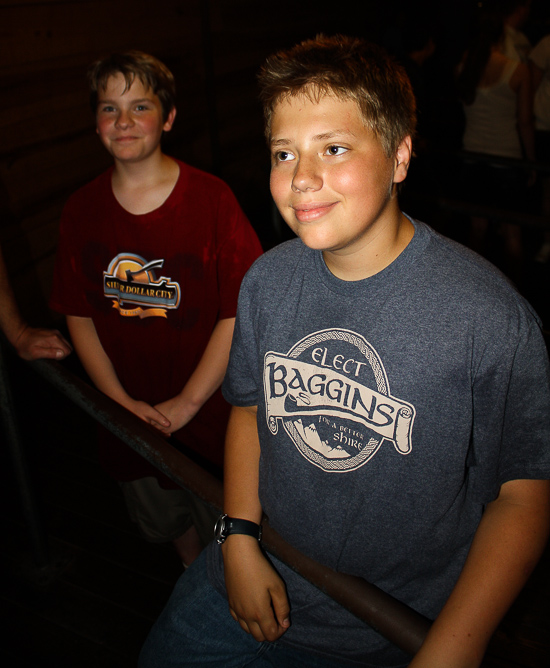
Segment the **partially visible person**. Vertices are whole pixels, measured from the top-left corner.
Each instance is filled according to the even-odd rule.
[[[257,237],[228,186],[219,179],[164,154],[160,138],[171,129],[176,116],[174,76],[156,57],[137,51],[115,54],[94,63],[89,70],[90,98],[99,138],[114,160],[114,166],[71,196],[63,212],[51,303],[53,308],[67,315],[67,323],[77,353],[87,373],[98,389],[175,441],[195,451],[210,464],[221,469],[224,434],[230,408],[218,391],[226,370],[241,279],[261,251]],[[120,483],[130,516],[149,542],[172,542],[185,566],[191,564],[212,534],[213,514],[195,497],[180,488],[121,441],[107,434],[99,440],[101,464]]]
[[[479,16],[467,51],[460,66],[457,81],[458,92],[463,105],[466,122],[462,145],[466,151],[502,158],[535,161],[535,156],[531,82],[527,64],[509,58],[502,53],[504,30],[502,18],[498,13],[486,12]],[[474,160],[466,165],[463,183],[467,197],[479,204],[501,209],[520,210],[525,200],[530,176],[522,167],[504,165],[500,162]],[[507,223],[502,226],[505,240],[507,265],[505,270],[516,283],[521,280],[523,257],[521,231],[518,225]],[[486,218],[475,216],[472,220],[471,248],[483,254],[489,223]]]
[[[531,0],[500,0],[496,3],[503,18],[505,35],[502,46],[502,52],[508,58],[526,63],[531,49],[531,43],[529,39],[521,29],[527,21],[529,17],[531,8]]]
[[[417,120],[415,152],[425,149],[430,127],[430,118],[427,114],[429,101],[429,91],[425,76],[425,64],[434,54],[436,48],[431,24],[426,21],[413,21],[404,32],[402,39],[403,45],[403,54],[401,62],[410,80],[416,100]]]
[[[21,358],[31,361],[42,358],[56,359],[60,360],[66,357],[73,349],[58,330],[31,327],[24,319],[18,307],[8,275],[3,256],[0,249],[0,329]]]
[[[535,139],[535,145],[537,161],[550,164],[550,34],[540,40],[531,52],[529,57],[534,93]],[[542,197],[541,212],[550,218],[550,172],[544,172],[541,179],[542,187]],[[545,233],[543,244],[535,257],[536,261],[544,263],[550,260],[550,231]]]

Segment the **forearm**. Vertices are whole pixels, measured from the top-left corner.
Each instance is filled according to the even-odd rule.
[[[224,512],[231,517],[249,520],[259,524],[262,517],[262,510],[258,493],[260,448],[257,429],[256,417],[257,407],[233,407],[228,424],[225,446],[224,463]],[[255,539],[245,535],[230,536],[222,546],[222,551],[226,562],[233,558],[240,560],[243,553],[248,551],[259,552],[259,545]]]
[[[533,110],[533,91],[528,67],[525,65],[521,65],[522,76],[517,92],[517,124],[519,136],[524,150],[525,156],[529,161],[535,161],[534,117]]]
[[[531,88],[534,95],[535,95],[542,81],[544,75],[544,71],[540,68],[530,59],[528,62],[531,78]]]
[[[25,321],[20,312],[8,276],[3,257],[0,251],[0,327],[9,342],[13,346],[20,357],[27,360],[35,360],[40,358],[63,359],[72,351],[71,347],[58,330],[32,327]]]
[[[532,120],[526,120],[518,124],[518,129],[521,141],[524,151],[526,159],[534,163],[536,158],[534,132],[534,125]]]
[[[67,316],[67,325],[77,354],[90,379],[99,390],[117,402],[125,405],[129,397],[119,380],[115,370],[98,337],[95,327],[91,318],[87,318],[72,316]]]
[[[260,447],[256,421],[257,407],[233,407],[228,424],[225,446],[224,473],[224,510],[229,516],[250,520],[257,523],[261,522],[262,510],[258,495],[259,475]]]
[[[541,555],[547,540],[550,521],[550,484],[546,481],[516,480],[503,484],[499,497],[487,507],[473,541],[465,566],[451,595],[432,627],[422,647],[411,664],[411,668],[476,668],[480,665],[488,643],[498,624],[523,586]]]
[[[130,396],[123,387],[112,363],[102,346],[93,323],[92,319],[72,316],[67,316],[67,323],[77,354],[90,378],[97,388],[112,399],[166,435],[170,434],[170,420],[159,410],[145,402]]]
[[[251,536],[235,534],[228,536],[222,547],[225,570],[225,579],[231,616],[258,641],[275,641],[289,628],[289,606],[284,583],[264,555],[257,540]],[[224,511],[231,517],[247,519],[257,523],[261,522],[262,512],[258,493],[260,448],[256,420],[257,407],[245,408],[233,408],[227,432],[224,478]]]
[[[227,368],[234,326],[234,318],[219,320],[215,327],[203,354],[196,368],[179,394],[157,405],[160,410],[170,417],[174,431],[188,423],[221,385]]]
[[[223,380],[227,368],[233,333],[235,318],[221,320],[216,324],[205,350],[196,368],[183,389],[181,396],[184,404],[188,405],[195,414],[220,386]]]
[[[27,325],[20,312],[10,283],[2,254],[0,253],[0,327],[10,343],[15,346],[18,338],[27,326]]]

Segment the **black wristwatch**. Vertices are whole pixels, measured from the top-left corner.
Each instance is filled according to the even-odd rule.
[[[215,538],[218,544],[222,544],[230,534],[240,534],[249,535],[261,542],[262,532],[262,527],[260,525],[248,520],[228,517],[228,514],[222,514],[218,519],[215,526],[214,531]]]

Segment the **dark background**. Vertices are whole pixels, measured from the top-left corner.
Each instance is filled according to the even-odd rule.
[[[453,148],[461,131],[454,107],[447,107],[452,70],[462,51],[471,14],[477,3],[471,0],[395,0],[267,2],[256,0],[0,0],[0,240],[19,301],[27,317],[34,323],[48,322],[52,317],[47,308],[60,211],[69,194],[106,168],[111,160],[95,136],[94,119],[88,105],[86,67],[95,59],[114,51],[135,48],[152,53],[168,64],[175,74],[178,90],[178,115],[174,129],[167,137],[166,152],[220,176],[230,184],[267,248],[282,238],[268,192],[268,162],[262,131],[262,115],[257,99],[255,75],[267,55],[320,32],[353,34],[395,47],[403,35],[430,23],[438,47],[430,66],[434,104],[441,102],[441,113],[435,113],[434,124],[445,145]],[[549,27],[541,21],[543,0],[534,0],[530,30],[541,33]]]
[[[47,308],[61,209],[69,194],[108,167],[111,161],[96,137],[93,114],[89,108],[85,73],[90,61],[114,51],[135,48],[155,54],[174,71],[178,88],[178,114],[174,129],[167,136],[166,152],[219,176],[231,185],[267,249],[287,235],[272,206],[268,190],[268,155],[264,143],[261,110],[257,100],[256,73],[267,55],[318,33],[344,33],[365,37],[397,50],[405,38],[429,24],[437,49],[425,71],[430,103],[430,155],[421,171],[414,166],[403,194],[406,211],[459,237],[467,221],[443,215],[433,200],[453,193],[452,156],[459,148],[463,120],[452,89],[453,70],[462,53],[472,15],[479,2],[472,0],[261,1],[251,0],[0,0],[0,240],[21,308],[32,324],[60,323]],[[0,664],[8,668],[132,668],[149,627],[162,608],[182,568],[170,545],[145,544],[129,521],[118,487],[99,467],[95,446],[95,424],[17,358],[8,360],[19,419],[41,522],[50,548],[49,566],[38,569],[33,561],[13,470],[4,441],[0,444],[0,622],[3,633]],[[542,668],[548,666],[550,556],[546,553],[530,582],[497,631],[487,662],[489,668]],[[534,45],[549,30],[547,0],[534,0],[529,24],[524,29]],[[537,308],[548,309],[548,269],[544,270],[537,294]],[[64,364],[79,371],[74,354]]]

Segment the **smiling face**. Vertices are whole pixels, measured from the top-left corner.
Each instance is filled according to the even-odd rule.
[[[139,162],[161,151],[160,144],[162,133],[171,129],[175,116],[175,107],[164,122],[161,102],[151,89],[145,87],[137,76],[128,91],[123,74],[109,77],[105,89],[99,91],[96,118],[97,132],[102,142],[112,156],[119,162]]]
[[[322,251],[329,269],[341,277],[343,266],[358,267],[362,277],[376,273],[397,256],[412,237],[411,224],[400,212],[393,185],[405,179],[410,158],[411,142],[407,136],[401,143],[394,157],[386,156],[379,140],[365,124],[355,101],[339,99],[331,95],[324,96],[316,103],[303,94],[283,100],[276,105],[271,121],[271,193],[285,221],[307,246]]]

